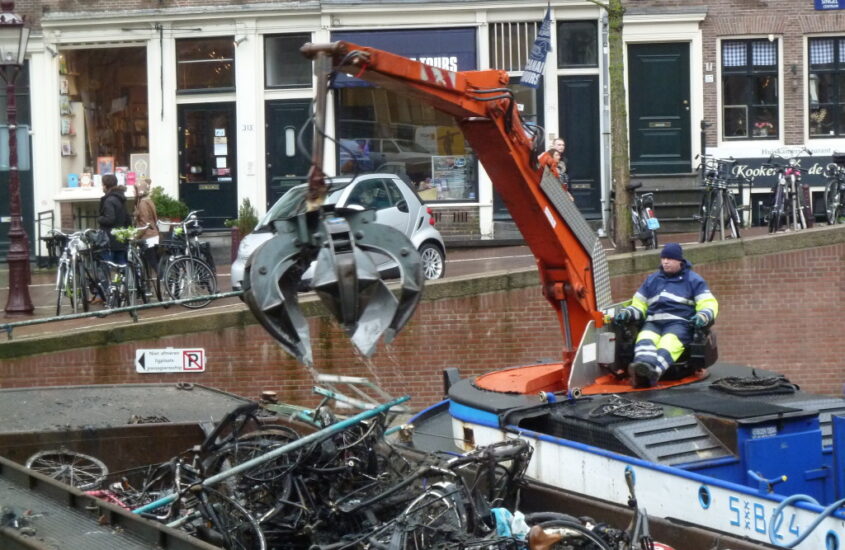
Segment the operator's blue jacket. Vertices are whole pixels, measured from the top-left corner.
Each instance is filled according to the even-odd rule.
[[[635,319],[661,324],[674,321],[687,321],[697,313],[702,313],[708,317],[709,323],[714,321],[718,313],[718,303],[704,279],[691,269],[691,265],[687,260],[683,260],[682,269],[674,275],[667,275],[662,268],[648,277],[635,294],[629,307]]]

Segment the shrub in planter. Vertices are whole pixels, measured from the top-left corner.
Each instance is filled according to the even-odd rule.
[[[188,206],[183,202],[170,196],[160,187],[154,187],[150,193],[150,197],[155,205],[157,215],[160,219],[181,220],[188,214],[189,210]]]
[[[236,228],[238,232],[239,237],[244,237],[253,231],[258,222],[257,210],[252,206],[249,198],[244,198],[240,206],[237,219],[233,219],[225,220],[224,225],[228,227]]]

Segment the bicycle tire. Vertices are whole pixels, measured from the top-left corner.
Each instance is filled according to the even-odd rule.
[[[84,267],[78,257],[74,257],[71,262],[74,284],[74,296],[76,296],[76,304],[75,311],[78,311],[79,305],[81,303],[83,312],[88,312],[90,308],[89,304],[87,286],[84,271]]]
[[[839,189],[840,185],[838,179],[834,179],[829,181],[825,189],[825,202],[826,216],[828,225],[834,225],[837,223],[842,210],[841,198]]]
[[[773,201],[772,208],[769,219],[769,233],[774,233],[778,231],[784,212],[784,199],[782,186],[778,184]]]
[[[61,315],[61,311],[65,296],[68,297],[66,287],[67,287],[68,271],[68,263],[60,261],[59,268],[57,273],[56,294],[56,314],[57,316]]]
[[[192,257],[184,256],[174,260],[167,266],[163,277],[166,291],[173,300],[193,298],[212,295],[216,293],[216,277],[210,267],[203,261]],[[185,308],[196,309],[204,307],[211,302],[211,298],[199,300],[182,304]]]
[[[398,528],[403,529],[401,547],[405,550],[422,550],[435,547],[440,543],[449,542],[453,534],[465,534],[467,530],[467,519],[461,505],[456,501],[455,496],[458,490],[457,486],[452,483],[438,483],[410,503],[402,515],[406,521],[399,522]]]
[[[728,212],[728,224],[732,238],[739,239],[741,236],[740,230],[741,222],[738,210],[733,195],[729,193],[727,202]]]
[[[30,456],[25,463],[25,467],[40,473],[81,490],[91,490],[99,488],[108,475],[108,469],[103,462],[92,456],[62,449],[40,451]]]
[[[213,488],[203,487],[199,503],[199,510],[206,523],[198,526],[197,538],[211,542],[230,550],[267,550],[266,539],[258,523],[242,505]]]
[[[721,231],[721,236],[724,237],[724,225],[722,217],[724,210],[722,192],[720,191],[713,192],[712,200],[710,205],[708,227],[707,241],[712,242],[715,236],[717,230]]]
[[[699,238],[698,242],[702,243],[706,241],[709,217],[708,215],[709,201],[711,200],[712,190],[707,188],[702,195],[699,207]]]
[[[168,295],[164,288],[163,279],[163,275],[172,257],[171,255],[165,254],[160,258],[156,267],[156,279],[154,289],[158,302],[164,302]],[[163,308],[169,308],[171,304],[164,303]]]
[[[124,269],[123,286],[123,296],[126,306],[133,307],[137,304],[138,290],[138,286],[135,274],[135,270],[133,265],[127,264]],[[134,310],[132,313],[135,314]]]

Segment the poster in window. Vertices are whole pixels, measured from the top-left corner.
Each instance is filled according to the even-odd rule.
[[[69,92],[69,83],[67,78],[65,77],[64,77],[60,79],[60,93],[66,96]]]
[[[468,198],[475,198],[473,197],[465,197],[464,193],[467,188],[466,175],[466,157],[462,155],[445,155],[441,156],[432,156],[432,170],[431,185],[436,190],[437,200],[450,200]]]
[[[62,156],[74,156],[74,152],[72,144],[70,141],[63,141],[61,147]]]
[[[130,155],[130,170],[135,173],[139,182],[149,177],[150,171],[150,161],[148,153],[135,153]]]
[[[71,115],[72,113],[71,105],[70,103],[69,96],[65,95],[60,95],[60,114],[65,115]]]
[[[97,169],[96,173],[100,175],[110,174],[114,173],[114,165],[115,159],[111,156],[105,156],[101,157],[97,157]]]

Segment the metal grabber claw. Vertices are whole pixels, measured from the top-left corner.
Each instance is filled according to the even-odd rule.
[[[288,353],[307,365],[313,365],[308,323],[300,308],[298,296],[302,274],[316,261],[311,284],[323,303],[345,330],[358,350],[366,356],[372,355],[380,338],[389,343],[410,318],[420,298],[424,279],[419,254],[403,232],[375,222],[375,212],[370,210],[332,209],[323,206],[327,190],[322,171],[325,101],[330,61],[324,53],[314,59],[319,85],[316,100],[313,156],[307,198],[299,213],[273,223],[274,237],[257,248],[246,264],[244,282],[244,299],[258,320]],[[401,283],[396,296],[384,282],[368,251],[389,256],[399,267]]]

